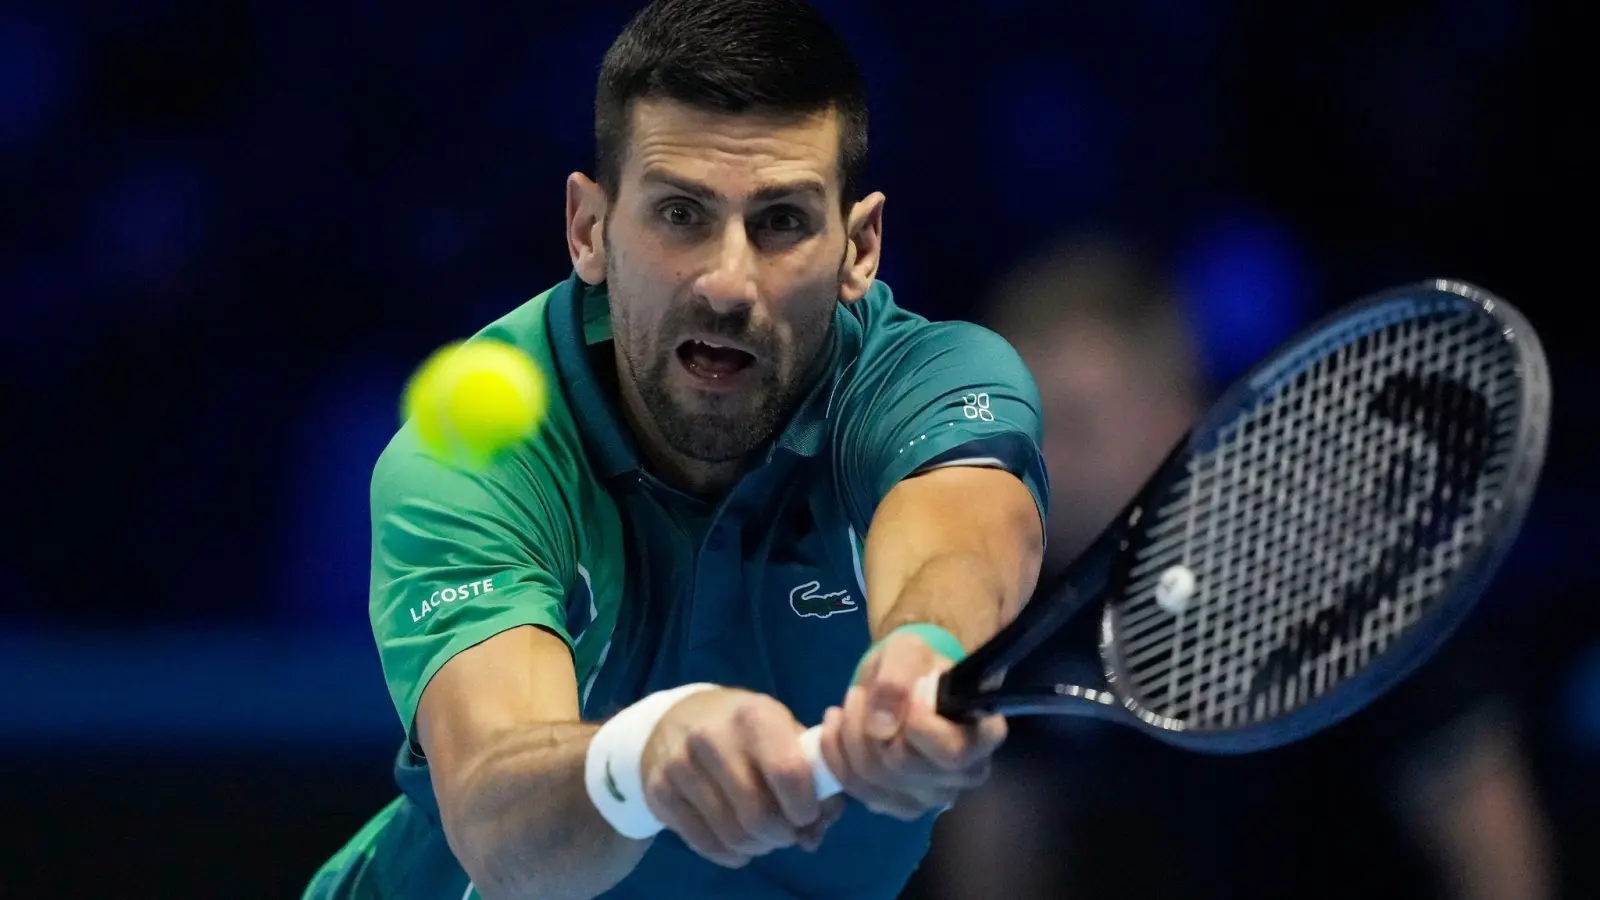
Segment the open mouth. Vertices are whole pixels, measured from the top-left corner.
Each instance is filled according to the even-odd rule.
[[[687,340],[676,349],[680,360],[691,373],[709,379],[720,379],[739,374],[754,365],[756,360],[752,354],[735,348],[699,340]]]

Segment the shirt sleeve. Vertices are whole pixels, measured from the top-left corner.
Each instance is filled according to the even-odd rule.
[[[573,640],[565,624],[565,592],[574,571],[574,528],[547,473],[539,471],[538,460],[515,460],[479,475],[443,465],[419,451],[409,425],[402,429],[376,464],[371,486],[372,551],[369,613],[391,699],[414,746],[414,717],[422,692],[436,672],[456,654],[510,628],[532,624],[559,636],[571,648]]]
[[[870,343],[857,362],[858,369],[840,395],[835,450],[836,467],[853,523],[864,534],[879,503],[898,482],[918,471],[949,464],[988,465],[1013,473],[1027,486],[1043,519],[1048,509],[1048,479],[1041,453],[1041,404],[1036,384],[1016,351],[999,335],[969,322],[923,323],[874,350]]]

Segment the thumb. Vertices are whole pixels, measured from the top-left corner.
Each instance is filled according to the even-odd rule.
[[[866,680],[868,715],[866,727],[869,736],[878,740],[889,740],[895,736],[909,712],[908,708],[917,681],[934,668],[936,655],[924,640],[914,635],[901,635],[886,642],[878,655],[877,666],[870,679]]]

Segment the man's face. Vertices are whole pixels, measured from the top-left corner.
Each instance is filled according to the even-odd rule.
[[[811,365],[829,337],[847,245],[840,204],[838,119],[830,113],[799,121],[706,113],[668,102],[639,102],[634,107],[630,145],[604,229],[605,275],[610,294],[611,322],[622,371],[664,441],[684,456],[707,462],[735,460],[762,445],[780,428],[806,387]]]

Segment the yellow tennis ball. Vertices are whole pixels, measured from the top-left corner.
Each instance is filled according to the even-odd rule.
[[[536,364],[518,348],[498,340],[482,339],[449,344],[433,353],[419,368],[406,387],[402,414],[413,422],[425,451],[446,462],[481,469],[510,448],[534,434],[545,416],[548,400],[546,379]]]

